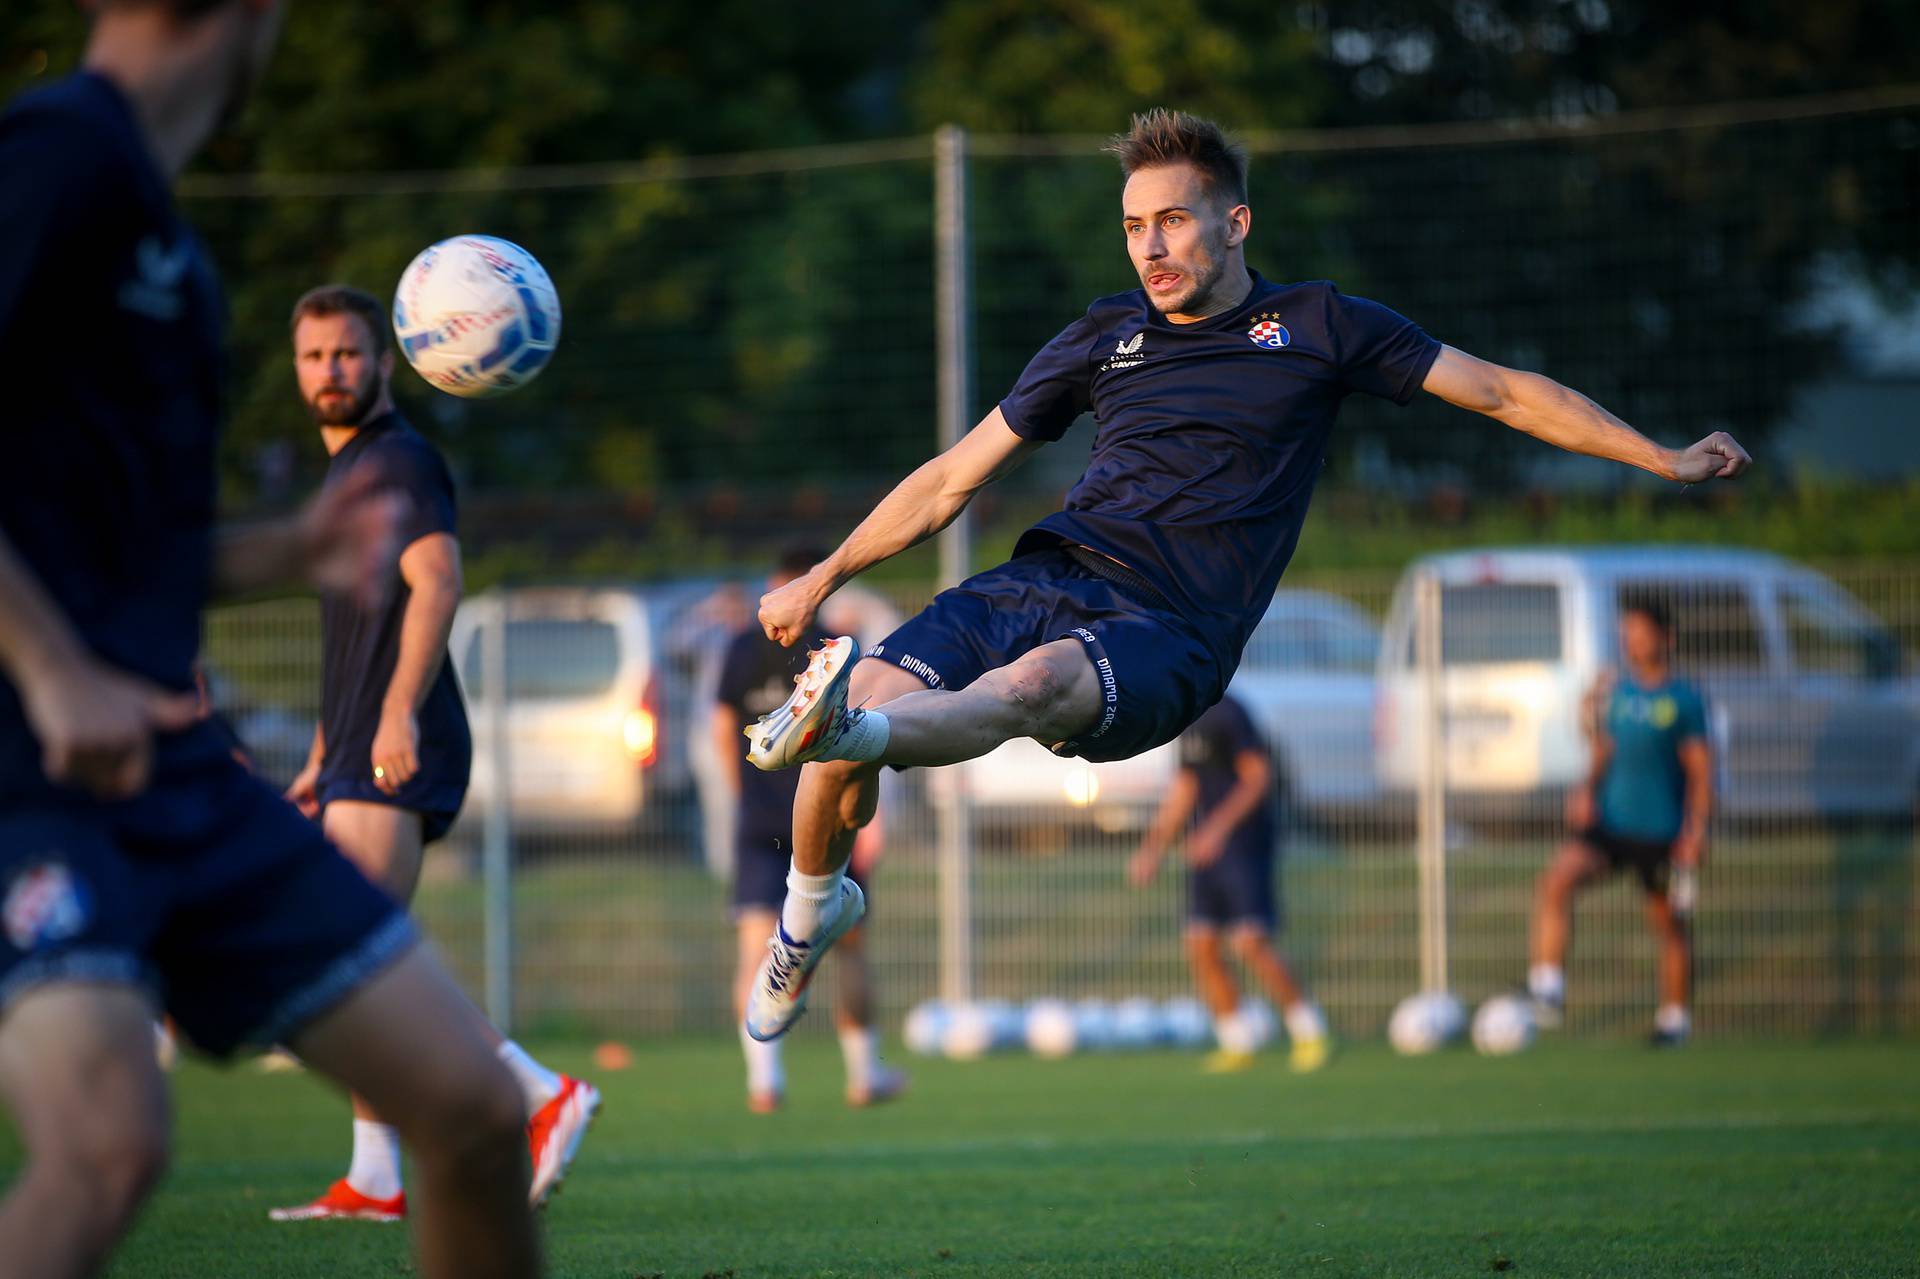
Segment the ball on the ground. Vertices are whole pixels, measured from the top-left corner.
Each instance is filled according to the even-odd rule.
[[[1024,1034],[1026,1045],[1034,1054],[1043,1058],[1056,1059],[1070,1056],[1077,1047],[1076,1024],[1072,1007],[1059,999],[1038,999],[1029,1005],[1025,1013]]]
[[[1508,1055],[1522,1051],[1532,1043],[1535,1033],[1535,1025],[1529,1001],[1513,995],[1499,995],[1485,1001],[1474,1016],[1471,1035],[1475,1049],[1484,1055]]]
[[[1263,1048],[1271,1044],[1279,1034],[1279,1021],[1272,1007],[1262,999],[1247,999],[1241,1004],[1238,1013],[1241,1023],[1250,1033],[1256,1048]]]
[[[1164,1033],[1159,1007],[1151,1000],[1141,995],[1122,1000],[1115,1008],[1114,1019],[1116,1046],[1129,1050],[1139,1050],[1153,1047],[1162,1041]]]
[[[1114,1016],[1112,1006],[1103,999],[1082,999],[1074,1005],[1074,1012],[1077,1041],[1082,1049],[1092,1051],[1105,1051],[1111,1049],[1115,1042]]]
[[[969,1061],[983,1057],[993,1049],[995,1038],[994,1018],[990,1010],[976,1003],[967,1003],[953,1008],[941,1037],[940,1051],[952,1060]]]
[[[431,385],[456,397],[481,398],[500,395],[534,379],[550,361],[559,335],[561,318],[558,296],[546,271],[530,253],[509,241],[486,235],[461,235],[431,245],[412,260],[397,284],[391,313],[399,348],[406,361]]]
[[[1211,1018],[1203,1005],[1195,998],[1181,997],[1167,1001],[1162,1010],[1162,1021],[1166,1028],[1169,1042],[1179,1047],[1191,1049],[1203,1047],[1210,1041],[1212,1034]]]
[[[903,1025],[903,1039],[909,1050],[917,1054],[930,1056],[939,1054],[950,1014],[945,1004],[938,1000],[925,1000],[913,1007],[908,1013]]]
[[[1457,999],[1443,992],[1421,992],[1406,998],[1396,1007],[1389,1021],[1388,1034],[1390,1043],[1397,1052],[1410,1056],[1424,1055],[1438,1050],[1458,1035],[1464,1022],[1464,1010]]]

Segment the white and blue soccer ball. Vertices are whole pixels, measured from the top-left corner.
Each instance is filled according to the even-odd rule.
[[[1044,998],[1033,1001],[1026,1009],[1024,1023],[1024,1036],[1027,1047],[1037,1056],[1049,1059],[1069,1057],[1078,1047],[1077,1027],[1073,1007],[1059,999]]]
[[[1268,1047],[1278,1036],[1280,1023],[1271,1005],[1262,999],[1249,998],[1243,1000],[1238,1010],[1237,1015],[1242,1025],[1248,1032],[1256,1049]]]
[[[1077,1002],[1073,1007],[1077,1043],[1081,1049],[1089,1051],[1106,1051],[1115,1047],[1116,1037],[1113,1006],[1106,1001],[1095,998],[1088,998]]]
[[[1159,1005],[1142,995],[1122,1000],[1114,1009],[1115,1038],[1118,1047],[1129,1050],[1139,1050],[1153,1047],[1162,1042],[1165,1036],[1165,1028],[1161,1019]]]
[[[462,235],[443,240],[420,252],[403,272],[395,292],[392,317],[400,352],[424,380],[442,391],[469,399],[502,395],[534,379],[550,361],[560,332],[561,312],[557,294],[545,269],[530,253],[509,241],[486,235]]]
[[[1531,1006],[1527,1000],[1514,995],[1499,995],[1485,1001],[1474,1016],[1471,1031],[1472,1044],[1480,1054],[1492,1056],[1508,1055],[1522,1051],[1533,1043],[1536,1028]]]
[[[1389,1021],[1388,1036],[1392,1047],[1403,1055],[1414,1056],[1432,1053],[1458,1037],[1465,1025],[1465,1011],[1458,999],[1446,992],[1421,992],[1405,999],[1396,1007]]]
[[[917,1054],[927,1056],[938,1055],[942,1050],[942,1044],[951,1015],[947,1006],[939,1000],[926,1000],[912,1007],[903,1024],[903,1038],[909,1050]]]
[[[940,1039],[940,1051],[950,1059],[960,1061],[977,1060],[994,1050],[996,1038],[996,1020],[993,1010],[978,1003],[965,1003],[953,1007]]]
[[[1162,1018],[1170,1043],[1182,1048],[1194,1049],[1206,1046],[1212,1038],[1212,1022],[1208,1011],[1198,1000],[1191,997],[1179,997],[1167,1001],[1162,1010]]]

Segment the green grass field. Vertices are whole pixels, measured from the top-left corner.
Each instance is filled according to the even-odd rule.
[[[1920,1273],[1920,1052],[1912,1041],[1705,1044],[1668,1056],[1621,1044],[1549,1044],[1517,1058],[1482,1061],[1464,1050],[1416,1061],[1360,1044],[1317,1077],[1293,1078],[1277,1055],[1246,1076],[1201,1077],[1193,1055],[1085,1057],[1050,1064],[1013,1056],[972,1064],[914,1061],[914,1094],[898,1106],[853,1114],[840,1104],[838,1058],[831,1041],[809,1036],[790,1052],[791,1104],[777,1117],[745,1114],[733,1044],[689,1039],[639,1048],[633,1069],[600,1077],[608,1105],[565,1190],[544,1216],[552,1274],[628,1279],[638,1276],[1459,1276],[1498,1272],[1546,1276],[1888,1276]],[[188,1067],[177,1076],[177,1165],[111,1273],[131,1277],[410,1275],[404,1231],[355,1223],[269,1224],[266,1208],[313,1194],[345,1166],[345,1107],[313,1079]],[[554,1046],[555,1065],[585,1071],[585,1052]],[[0,1144],[0,1171],[19,1157]]]

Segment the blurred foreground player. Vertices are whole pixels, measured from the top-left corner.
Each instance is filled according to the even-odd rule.
[[[215,541],[215,456],[222,375],[219,291],[199,245],[174,208],[167,185],[263,70],[281,15],[272,0],[111,0],[98,6],[81,72],[17,100],[0,119],[0,380],[8,389],[5,466],[0,466],[0,1088],[21,1132],[27,1161],[0,1208],[0,1275],[41,1277],[92,1274],[127,1230],[168,1158],[167,1094],[152,1051],[151,1016],[162,1006],[197,1046],[222,1057],[247,1044],[289,1043],[310,1064],[398,1116],[419,1173],[419,1271],[431,1276],[523,1276],[538,1273],[519,1092],[488,1044],[482,1018],[424,949],[406,916],[278,795],[249,775],[197,711],[193,666],[208,595],[299,578],[373,591],[391,550],[397,504],[358,480],[327,492],[296,519]]]
[[[404,500],[395,590],[370,609],[341,591],[322,591],[322,709],[308,761],[286,793],[373,882],[404,906],[417,889],[424,847],[448,831],[470,782],[471,742],[468,719],[445,646],[463,586],[452,478],[439,452],[398,415],[390,393],[394,360],[382,308],[373,295],[344,285],[310,289],[292,310],[292,335],[297,385],[331,459],[325,488],[332,490],[364,474]],[[600,1103],[592,1085],[550,1071],[489,1027],[500,1057],[520,1085],[528,1115],[532,1203],[540,1206],[562,1178]],[[405,1216],[398,1132],[362,1097],[354,1096],[353,1150],[348,1172],[311,1203],[269,1212],[280,1222],[335,1217],[391,1222]]]
[[[1558,1025],[1565,1001],[1564,963],[1570,937],[1573,898],[1581,889],[1617,871],[1632,870],[1644,890],[1647,918],[1659,947],[1659,1003],[1651,1042],[1662,1047],[1682,1045],[1690,1035],[1690,919],[1697,871],[1704,858],[1713,797],[1713,764],[1703,699],[1694,686],[1672,674],[1672,625],[1664,606],[1649,600],[1623,606],[1619,634],[1624,673],[1604,680],[1592,693],[1588,722],[1591,762],[1588,778],[1569,796],[1569,818],[1574,834],[1537,879],[1528,985],[1541,1021]]]
[[[1222,937],[1282,1010],[1290,1039],[1290,1063],[1295,1072],[1311,1072],[1326,1064],[1330,1046],[1324,1015],[1305,995],[1274,941],[1278,923],[1274,878],[1277,832],[1273,814],[1271,753],[1242,705],[1229,694],[1203,713],[1178,739],[1180,763],[1168,793],[1129,865],[1129,877],[1138,888],[1151,883],[1167,850],[1183,835],[1188,877],[1187,951],[1202,998],[1212,1014],[1218,1047],[1206,1064],[1212,1074],[1249,1069],[1259,1045],[1258,1033],[1241,1011],[1239,993],[1222,952]]]
[[[793,803],[800,776],[794,770],[768,773],[746,766],[737,747],[743,729],[784,703],[805,663],[804,656],[767,638],[757,624],[750,624],[727,642],[716,692],[713,726],[725,785],[731,789],[736,805],[733,910],[738,947],[735,992],[735,1015],[743,1018],[752,983],[776,929],[787,891]],[[852,928],[841,938],[836,961],[835,1019],[846,1070],[845,1100],[854,1107],[876,1104],[897,1098],[906,1088],[905,1074],[879,1061],[879,1034],[874,1024],[871,970],[864,948],[864,928]],[[749,1108],[758,1114],[776,1111],[784,1101],[785,1084],[781,1043],[756,1041],[742,1031],[741,1040],[747,1068]],[[849,876],[864,887],[878,845],[879,825],[865,827],[852,855]],[[783,556],[767,586],[774,590],[808,571],[821,557],[814,552],[792,551]],[[823,644],[828,637],[816,632],[810,642]]]
[[[820,566],[763,599],[759,616],[769,636],[791,645],[804,635],[822,601],[853,576],[934,535],[982,489],[1091,410],[1097,427],[1088,466],[1064,507],[1021,536],[1013,560],[948,590],[860,661],[858,644],[842,636],[820,650],[788,703],[752,730],[749,759],[766,770],[808,763],[795,804],[793,877],[780,925],[755,987],[746,1026],[757,1039],[781,1035],[801,1013],[811,968],[863,909],[858,888],[842,880],[854,833],[872,815],[881,767],[957,764],[1021,736],[1089,761],[1124,759],[1174,738],[1221,696],[1297,542],[1341,402],[1355,392],[1407,403],[1419,389],[1568,450],[1619,460],[1683,483],[1738,475],[1750,458],[1719,431],[1681,451],[1660,447],[1584,397],[1543,376],[1503,368],[1445,346],[1384,305],[1345,295],[1327,281],[1276,285],[1249,270],[1243,250],[1251,227],[1244,154],[1208,121],[1155,110],[1111,144],[1125,175],[1119,222],[1141,289],[1097,300],[1033,359],[1012,390],[963,440],[907,477]]]

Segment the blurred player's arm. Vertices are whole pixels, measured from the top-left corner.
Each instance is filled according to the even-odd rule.
[[[1177,770],[1159,809],[1142,838],[1140,845],[1129,861],[1128,877],[1135,886],[1144,886],[1154,878],[1167,851],[1186,826],[1196,806],[1198,797],[1198,779],[1193,770],[1183,767]]]
[[[719,766],[717,774],[730,802],[738,802],[740,790],[739,767],[743,758],[738,713],[734,707],[724,702],[716,702],[710,714],[710,731]]]
[[[323,725],[316,723],[309,754],[303,766],[284,792],[284,797],[309,818],[317,818],[320,813],[317,784],[325,753]]]
[[[1423,383],[1424,389],[1456,406],[1475,411],[1567,451],[1624,462],[1670,480],[1687,483],[1737,476],[1751,464],[1750,456],[1728,433],[1716,432],[1688,447],[1677,451],[1656,444],[1593,401],[1543,375],[1502,367],[1444,345]]]
[[[1270,760],[1263,749],[1241,749],[1234,756],[1235,783],[1204,821],[1190,836],[1187,843],[1187,859],[1191,866],[1209,866],[1220,857],[1233,833],[1268,801],[1272,775]]]
[[[42,752],[42,768],[50,780],[79,786],[103,798],[122,798],[143,790],[149,777],[153,733],[183,731],[201,718],[198,691],[172,692],[102,662],[91,652],[44,586],[5,536],[0,533],[0,669],[17,692]]]
[[[1673,847],[1674,862],[1683,867],[1696,867],[1704,861],[1708,828],[1714,800],[1712,751],[1704,736],[1693,736],[1680,741],[1677,752],[1684,778],[1684,806],[1682,827]]]
[[[449,533],[438,531],[416,539],[399,555],[399,574],[410,592],[402,615],[397,658],[383,698],[380,721],[372,744],[371,756],[376,786],[392,795],[419,771],[417,714],[446,658],[448,638],[462,592],[461,556],[457,540]]]
[[[230,598],[299,584],[353,595],[363,607],[372,607],[381,598],[390,580],[399,527],[408,505],[402,496],[385,487],[370,468],[362,468],[319,493],[292,517],[221,528],[216,539],[212,589],[215,598]]]
[[[804,634],[823,600],[859,573],[926,540],[950,524],[985,485],[1011,472],[1043,443],[1016,435],[996,406],[965,438],[913,471],[863,520],[835,552],[810,572],[764,595],[761,602],[760,622],[771,639],[790,646]]]
[[[1595,825],[1597,812],[1595,802],[1599,786],[1611,761],[1613,750],[1612,740],[1605,730],[1605,707],[1615,679],[1611,672],[1604,672],[1594,683],[1582,700],[1581,727],[1589,746],[1589,764],[1585,775],[1569,790],[1567,798],[1567,815],[1569,826],[1574,833],[1584,833]]]

